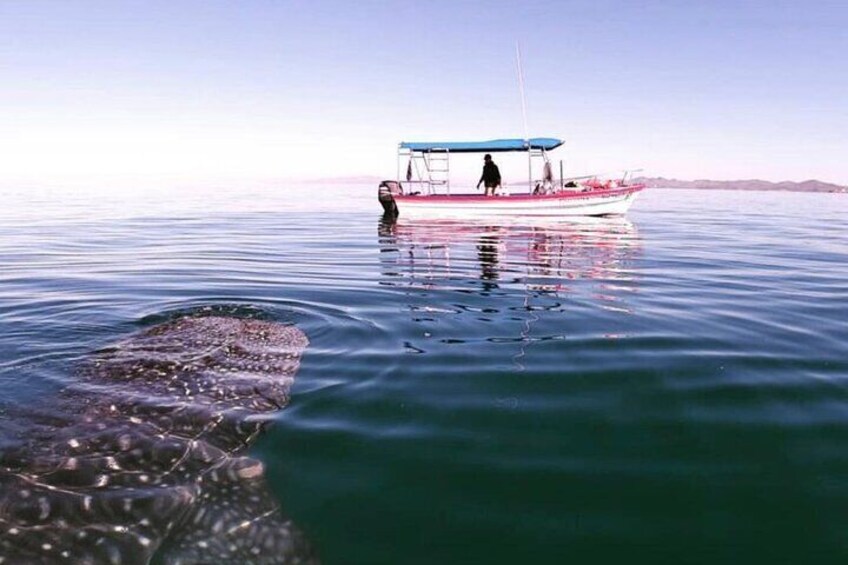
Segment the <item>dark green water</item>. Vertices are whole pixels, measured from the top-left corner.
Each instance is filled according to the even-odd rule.
[[[374,188],[308,187],[303,190],[134,197],[80,194],[60,205],[49,193],[7,195],[0,228],[0,405],[18,405],[55,394],[73,377],[70,366],[91,351],[171,314],[201,306],[236,305],[300,326],[311,340],[297,378],[292,401],[254,450],[287,514],[306,531],[326,563],[845,563],[848,559],[848,200],[845,195],[652,190],[645,192],[626,219],[557,223],[380,222]]]

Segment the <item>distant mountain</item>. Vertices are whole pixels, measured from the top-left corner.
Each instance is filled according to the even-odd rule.
[[[689,181],[659,177],[638,177],[632,180],[653,188],[717,189],[724,190],[784,191],[805,192],[848,192],[848,187],[815,180],[808,180],[800,182],[784,181],[776,183],[757,179],[747,180],[719,181],[702,179]]]
[[[690,181],[660,177],[635,177],[632,182],[643,183],[652,188],[710,189],[727,190],[766,191],[821,192],[841,192],[848,193],[848,187],[816,180],[808,180],[800,182],[787,181],[773,182],[758,179],[723,181],[701,179]],[[357,176],[311,179],[304,181],[309,184],[353,184],[357,185],[368,184],[377,185],[384,178],[375,176],[364,176]],[[527,185],[526,181],[517,181],[509,184],[515,186]]]
[[[309,184],[369,184],[378,185],[383,179],[382,177],[361,175],[363,176],[333,177],[325,178],[309,179],[303,182]]]

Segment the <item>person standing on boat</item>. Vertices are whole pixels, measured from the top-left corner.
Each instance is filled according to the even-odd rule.
[[[485,194],[488,196],[495,194],[495,189],[501,185],[501,176],[497,165],[493,162],[490,154],[486,154],[484,157],[484,165],[481,177],[477,184],[477,189],[480,189],[480,184],[484,184],[485,188]]]

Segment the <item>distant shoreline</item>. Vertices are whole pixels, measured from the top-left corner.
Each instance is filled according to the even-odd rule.
[[[769,191],[812,192],[839,193],[848,193],[848,186],[844,186],[817,180],[772,182],[758,179],[724,181],[701,179],[691,181],[659,177],[635,177],[632,182],[644,183],[649,188],[692,189],[711,190]],[[374,176],[356,176],[305,180],[309,184],[333,183],[338,184],[377,184],[384,179]],[[514,186],[527,185],[526,181],[509,184]]]
[[[719,181],[702,179],[689,181],[659,177],[637,177],[632,181],[643,183],[650,188],[670,188],[716,190],[765,191],[816,192],[837,193],[848,193],[848,187],[816,180],[809,180],[798,182],[789,181],[773,182],[758,179],[744,180]]]

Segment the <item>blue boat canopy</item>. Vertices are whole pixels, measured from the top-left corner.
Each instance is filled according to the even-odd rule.
[[[565,142],[555,138],[530,138],[529,140],[519,139],[501,139],[485,141],[465,142],[400,142],[400,148],[420,152],[480,153],[508,152],[513,151],[527,151],[531,149],[542,149],[546,151],[554,150]]]

